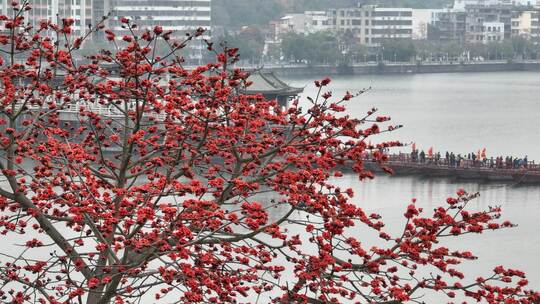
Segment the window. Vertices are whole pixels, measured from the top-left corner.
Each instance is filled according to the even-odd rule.
[[[400,12],[396,11],[375,11],[374,14],[374,16],[388,17],[391,16],[399,16],[400,14]]]
[[[412,25],[412,20],[375,20],[371,23],[374,25],[386,25],[391,26],[408,25]]]

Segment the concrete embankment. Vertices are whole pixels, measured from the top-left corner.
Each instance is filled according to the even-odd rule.
[[[435,73],[463,73],[486,72],[523,71],[540,71],[540,62],[486,62],[484,63],[464,63],[424,64],[398,63],[363,65],[349,66],[345,67],[327,66],[272,66],[264,67],[265,70],[270,70],[281,76],[320,75],[340,75],[347,74],[366,75],[389,74],[412,74]]]

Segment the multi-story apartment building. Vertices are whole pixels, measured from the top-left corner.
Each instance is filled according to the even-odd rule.
[[[481,36],[482,39],[484,39],[480,41],[485,44],[495,42],[499,42],[503,40],[504,40],[504,26],[505,24],[501,22],[484,22],[483,25],[483,33]]]
[[[279,19],[276,24],[276,37],[280,37],[288,33],[306,34],[306,28],[307,18],[305,14],[287,14]]]
[[[526,39],[538,39],[540,36],[540,10],[538,9],[530,10],[519,10],[513,11],[512,16],[512,36],[517,37],[522,37]]]
[[[379,44],[385,40],[390,39],[412,39],[412,8],[374,8],[372,12],[371,25],[371,30],[369,40],[364,41],[371,44]]]
[[[344,32],[349,31],[355,33],[359,33],[369,25],[363,21],[370,19],[370,10],[365,6],[362,7],[343,8],[337,9],[333,9],[329,11],[329,15],[331,19],[331,24],[333,29],[340,32]]]
[[[279,19],[276,25],[277,36],[281,36],[287,33],[307,34],[312,33],[323,31],[331,30],[330,19],[325,11],[305,11],[304,13],[292,14],[288,14]]]
[[[307,22],[306,27],[306,31],[309,33],[313,33],[315,32],[331,30],[332,29],[330,17],[328,15],[326,11],[306,11],[305,13]]]
[[[80,35],[85,33],[90,25],[95,25],[103,21],[103,16],[106,16],[110,10],[110,0],[28,0],[32,9],[24,13],[26,21],[35,27],[43,20],[49,20],[54,23],[60,24],[64,18],[70,18],[74,20],[72,28],[74,35]],[[13,12],[8,0],[4,0],[0,8],[2,14],[8,15],[13,13]]]
[[[203,28],[207,30],[207,36],[211,27],[211,0],[112,0],[111,9],[113,13],[112,27],[116,32],[121,33],[127,30],[121,27],[120,17],[126,17],[136,23],[141,30],[150,29],[160,25],[165,31],[170,30],[174,31],[176,37],[182,37],[187,32],[193,31],[199,28]]]
[[[130,19],[133,23],[137,25],[136,34],[144,30],[150,30],[157,26],[161,26],[164,31],[172,31],[172,39],[184,39],[186,33],[192,33],[201,28],[205,29],[202,39],[210,39],[211,35],[211,0],[111,0],[111,5],[112,17],[109,25],[119,38],[124,34],[130,33],[128,28],[122,26],[121,19],[123,17]],[[185,49],[185,54],[187,58],[195,62],[203,59],[203,50],[207,47],[199,38],[190,43],[188,48]]]
[[[307,33],[331,29],[347,38],[347,44],[354,42],[370,46],[379,46],[384,40],[395,39],[428,39],[442,41],[452,41],[460,44],[469,43],[488,43],[502,41],[518,35],[529,39],[534,37],[540,39],[540,7],[531,6],[531,0],[455,0],[454,8],[427,10],[404,8],[385,8],[372,5],[360,5],[356,7],[331,9],[325,14],[321,12],[315,12],[300,14],[293,14],[285,16],[275,25],[279,32],[286,32]]]
[[[449,10],[442,11],[437,13],[437,16],[432,29],[428,34],[428,39],[432,40],[445,41],[452,41],[461,44],[465,41],[466,29],[466,21],[467,13],[463,11],[449,9]]]
[[[450,9],[438,13],[437,19],[433,24],[435,29],[430,34],[429,39],[444,40],[453,40],[461,43],[465,42],[470,43],[488,43],[502,41],[517,36],[523,37],[527,39],[536,39],[540,38],[540,7],[531,5],[530,1],[525,2],[521,1],[488,0],[484,1],[480,0],[455,0],[463,5],[458,9]]]
[[[211,8],[211,0],[82,0],[30,0],[31,9],[26,14],[27,19],[32,25],[36,25],[42,20],[50,20],[55,23],[60,23],[62,18],[72,18],[75,22],[73,28],[75,34],[80,34],[87,30],[89,25],[94,25],[103,21],[103,17],[110,15],[105,24],[113,28],[120,36],[128,30],[122,28],[119,21],[120,17],[127,17],[137,24],[140,29],[147,29],[159,25],[165,30],[174,30],[177,37],[184,36],[186,31],[193,31],[200,27],[210,30]],[[4,14],[9,12],[8,1],[3,1],[2,10]]]
[[[512,33],[512,5],[472,5],[466,7],[465,10],[467,14],[466,21],[466,34],[465,41],[471,43],[476,43],[480,42],[484,43],[488,42],[486,35],[486,29],[489,23],[502,23],[503,38],[501,40],[510,38]]]
[[[382,8],[371,5],[366,5],[353,8],[333,9],[328,13],[332,19],[331,23],[334,29],[339,32],[347,32],[351,33],[355,36],[359,43],[372,46],[378,45],[388,39],[412,39],[412,8]]]
[[[32,9],[24,13],[25,21],[35,27],[39,27],[39,22],[43,20],[48,20],[59,24],[63,18],[71,18],[75,20],[73,29],[77,35],[81,29],[85,29],[80,25],[85,25],[87,20],[85,20],[82,16],[81,8],[91,7],[86,5],[86,0],[29,0],[29,3]],[[7,15],[14,14],[10,4],[10,1],[4,0],[2,4],[2,14]]]

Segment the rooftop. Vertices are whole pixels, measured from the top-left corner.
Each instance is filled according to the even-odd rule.
[[[249,76],[248,80],[252,82],[252,85],[248,87],[245,91],[248,94],[278,95],[285,96],[294,96],[300,94],[305,89],[301,88],[292,87],[278,78],[273,71],[268,71],[256,70]]]

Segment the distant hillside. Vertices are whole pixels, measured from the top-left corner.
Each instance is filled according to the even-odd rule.
[[[287,13],[298,12],[302,12],[306,10],[324,10],[336,7],[345,7],[356,6],[359,0],[212,0],[213,9],[212,7],[213,24],[228,27],[235,27],[247,25],[262,25],[267,24],[270,20],[274,20]],[[452,0],[361,0],[360,2],[366,4],[377,4],[382,6],[395,7],[436,8],[441,8],[453,2]]]

